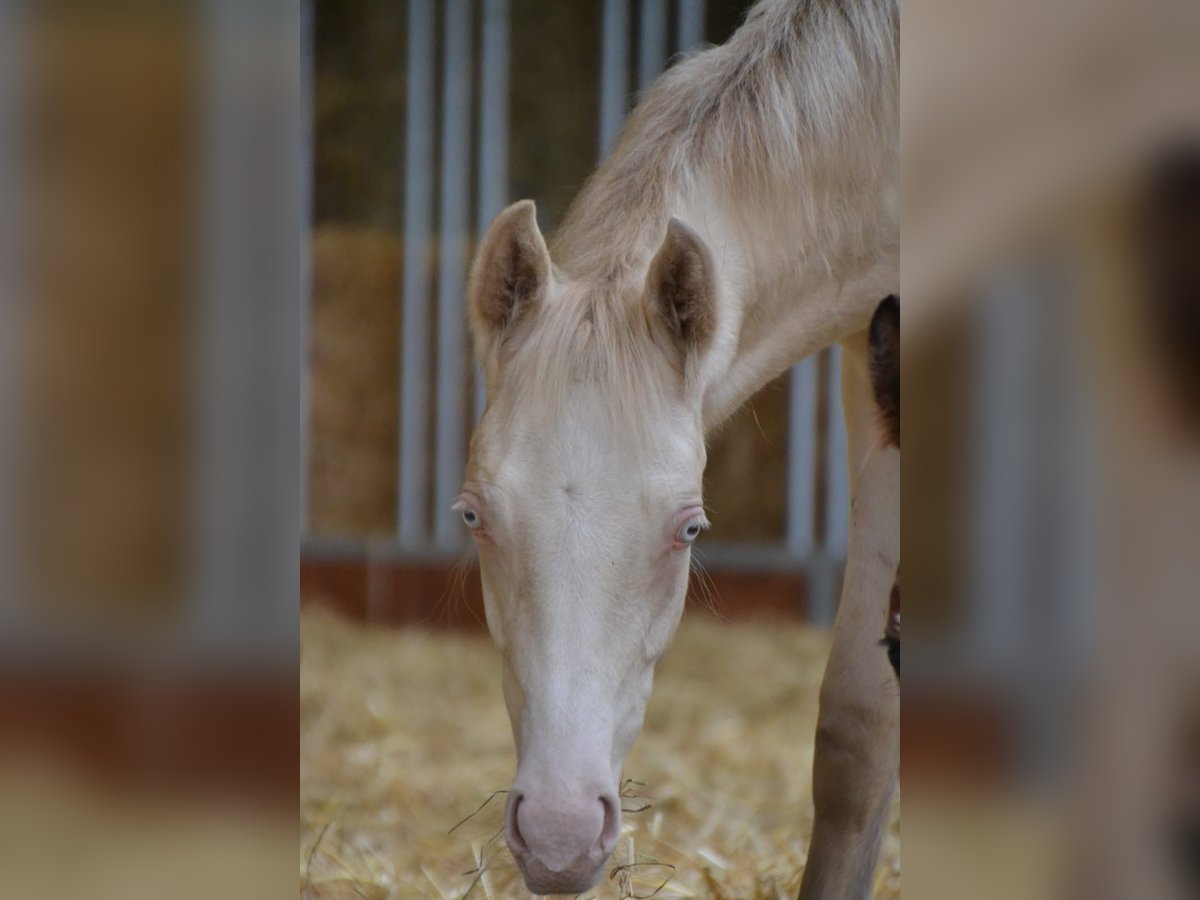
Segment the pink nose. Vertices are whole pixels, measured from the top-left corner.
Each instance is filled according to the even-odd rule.
[[[522,791],[514,787],[506,805],[505,827],[507,842],[521,870],[529,890],[537,894],[579,893],[590,889],[597,880],[605,862],[615,846],[620,826],[619,807],[615,795],[586,792],[564,796],[533,789]]]

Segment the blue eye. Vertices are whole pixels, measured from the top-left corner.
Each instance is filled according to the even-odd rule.
[[[694,517],[686,522],[680,529],[676,536],[676,540],[680,543],[689,544],[695,541],[705,526],[704,520],[699,517]]]
[[[469,529],[476,530],[482,526],[482,519],[476,511],[470,507],[462,508],[461,516],[464,523]]]

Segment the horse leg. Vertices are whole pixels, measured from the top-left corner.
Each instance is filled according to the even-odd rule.
[[[870,896],[875,870],[897,780],[899,752],[899,686],[882,642],[899,560],[899,450],[881,439],[868,366],[866,331],[843,342],[842,396],[846,422],[851,483],[851,509],[846,574],[821,690],[813,773],[814,829],[800,891],[800,900],[861,900]]]

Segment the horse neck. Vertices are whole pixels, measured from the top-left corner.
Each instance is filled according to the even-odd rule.
[[[695,55],[669,70],[633,111],[617,147],[577,199],[551,249],[555,261],[570,277],[617,285],[623,294],[637,295],[671,216],[678,216],[702,236],[712,252],[719,281],[718,339],[703,368],[705,424],[714,428],[754,391],[795,361],[865,325],[875,302],[898,287],[898,224],[896,72],[896,9],[886,0],[860,0],[849,11],[833,0],[764,0],[728,44]]]
[[[798,361],[864,328],[880,298],[899,291],[898,218],[893,188],[872,183],[841,198],[835,222],[832,215],[823,223],[814,223],[797,202],[753,202],[694,200],[689,208],[705,223],[699,230],[712,249],[717,264],[719,284],[718,339],[702,376],[706,379],[703,418],[707,432],[715,429],[753,394]],[[786,183],[779,185],[779,198],[802,198],[809,185]]]

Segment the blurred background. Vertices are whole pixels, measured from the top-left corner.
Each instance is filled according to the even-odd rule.
[[[0,4],[0,662],[0,895],[33,897],[274,896],[294,888],[294,814],[297,777],[298,553],[302,518],[303,350],[309,276],[311,37],[308,14],[296,3],[8,2]]]
[[[1196,91],[1200,19],[1195,3],[1152,2],[1134,11],[1122,3],[906,3],[902,23],[902,156],[905,443],[903,534],[905,633],[902,745],[906,890],[919,897],[1197,897],[1200,673],[1191,643],[1200,630],[1195,551],[1200,516],[1197,384],[1200,340],[1196,183],[1200,168],[1200,96]]]

